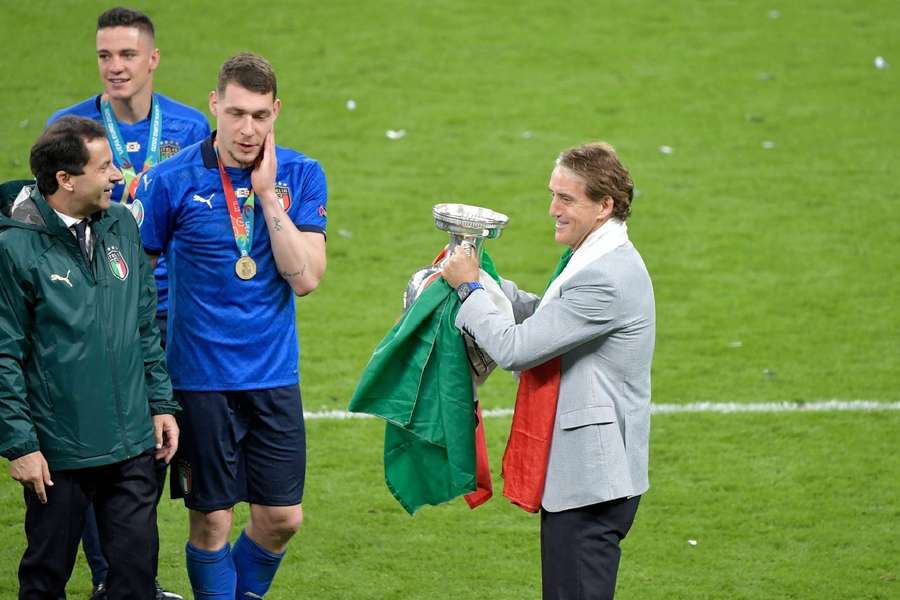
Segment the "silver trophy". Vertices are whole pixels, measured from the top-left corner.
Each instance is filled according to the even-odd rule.
[[[508,222],[508,216],[487,208],[461,204],[438,204],[433,207],[432,212],[436,227],[449,233],[450,240],[445,257],[437,263],[416,271],[410,279],[403,296],[404,311],[408,309],[423,290],[439,275],[444,263],[457,247],[461,246],[481,257],[485,240],[498,238]],[[470,336],[464,334],[468,358],[477,383],[482,383],[495,365],[494,361],[478,347]]]
[[[497,239],[508,222],[508,216],[490,209],[462,204],[438,204],[433,207],[432,212],[437,228],[448,232],[450,236],[450,241],[447,252],[448,257],[456,247],[464,244],[473,247],[480,259],[485,239]]]
[[[458,246],[464,245],[474,250],[480,260],[485,239],[497,239],[508,222],[508,216],[486,208],[462,204],[438,204],[433,207],[432,212],[437,228],[448,232],[450,239],[445,258],[439,262],[416,271],[410,279],[404,293],[403,304],[404,311],[409,308],[424,288],[426,282],[430,282],[442,268],[443,264]]]

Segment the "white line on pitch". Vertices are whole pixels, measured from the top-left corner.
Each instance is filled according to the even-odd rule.
[[[679,404],[651,404],[651,414],[692,413],[702,412],[725,413],[761,413],[842,411],[900,410],[900,402],[869,401],[859,400],[834,400],[803,402],[728,403],[706,402]],[[372,418],[372,415],[333,410],[305,412],[304,417],[308,420],[336,420]],[[504,417],[512,415],[512,408],[486,409],[482,413],[484,417]]]

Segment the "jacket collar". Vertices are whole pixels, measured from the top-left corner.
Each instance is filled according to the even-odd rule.
[[[59,217],[35,185],[31,192],[30,198],[21,204],[13,213],[13,219],[19,220],[19,213],[22,213],[23,217],[31,215],[33,219],[35,211],[41,222],[30,221],[34,225],[44,225],[48,233],[55,236],[62,237],[67,241],[71,241],[72,235],[68,228]],[[90,220],[92,231],[98,237],[107,231],[118,218],[110,215],[108,211],[102,210],[91,215]]]

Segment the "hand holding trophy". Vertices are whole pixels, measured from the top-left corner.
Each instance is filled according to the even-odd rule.
[[[404,293],[403,306],[406,311],[426,287],[439,277],[446,262],[458,247],[463,249],[469,255],[474,254],[480,261],[483,255],[485,240],[499,238],[508,221],[508,216],[487,208],[462,204],[436,204],[431,211],[437,228],[449,233],[449,244],[438,256],[432,265],[416,271],[410,279]],[[494,361],[480,349],[471,337],[464,335],[467,353],[476,385],[481,385],[495,366]],[[509,304],[497,287],[497,293],[491,294],[496,302]],[[496,288],[496,282],[484,280],[491,277],[482,271],[480,280]]]

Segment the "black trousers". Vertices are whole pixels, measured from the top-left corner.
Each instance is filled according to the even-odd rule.
[[[109,565],[102,551],[96,517],[95,517],[93,505],[89,504],[85,516],[85,525],[82,537],[82,546],[91,574],[92,585],[96,587],[100,583],[106,583]],[[158,506],[164,491],[168,465],[163,461],[157,461],[156,466],[157,484],[158,488],[156,500]],[[167,312],[157,312],[156,321],[159,328],[161,339],[161,345],[165,350],[167,335]],[[154,556],[154,577],[158,576],[158,556]],[[63,592],[56,600],[66,600],[66,596]]]
[[[73,568],[84,524],[85,509],[93,501],[103,553],[109,561],[108,583],[110,600],[155,600],[154,558],[158,553],[158,533],[156,523],[156,490],[155,459],[151,450],[134,458],[115,464],[85,469],[51,471],[52,487],[47,487],[47,503],[42,505],[33,492],[25,489],[25,528],[27,546],[19,567],[19,600],[55,600],[62,595]]]
[[[620,541],[626,536],[632,525],[638,508],[640,496],[627,499],[620,499],[555,513],[541,509],[541,548],[543,600],[611,600],[614,596],[620,553]]]
[[[92,584],[96,586],[101,583],[105,584],[109,566],[101,548],[99,532],[93,506],[92,504],[87,507],[85,518],[85,525],[82,537],[82,548],[91,573]],[[156,504],[158,505],[164,492],[168,465],[161,460],[156,462],[157,491]],[[154,560],[154,576],[158,576],[158,556]],[[65,596],[60,596],[60,600],[65,600]]]

